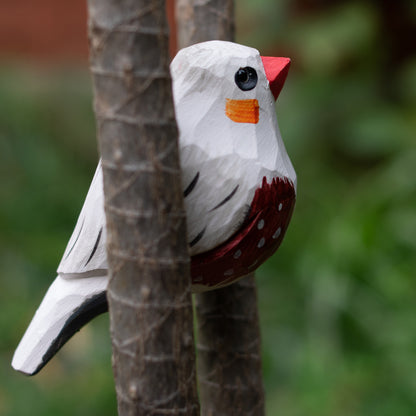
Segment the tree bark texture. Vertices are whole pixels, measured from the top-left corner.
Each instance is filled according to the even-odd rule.
[[[207,416],[264,416],[264,395],[261,364],[261,351],[257,296],[254,275],[250,275],[225,288],[197,295],[197,301],[196,305],[198,322],[198,380],[199,384],[202,415]]]
[[[199,415],[199,407],[197,398],[189,262],[186,239],[186,220],[183,201],[177,143],[177,129],[174,116],[169,69],[168,36],[164,0],[88,0],[91,67],[94,87],[96,116],[103,171],[107,230],[107,248],[110,279],[107,296],[109,304],[111,333],[113,346],[113,367],[120,416],[157,415]]]
[[[234,41],[235,34],[234,0],[177,0],[176,9],[178,46],[181,48],[197,43],[209,40],[223,40]]]
[[[264,393],[261,363],[261,346],[256,285],[253,274],[225,288],[196,295],[196,307],[198,323],[198,377],[201,405],[201,415],[206,416],[231,416],[235,415],[256,416],[264,416]],[[177,18],[178,44],[182,48],[194,43],[215,39],[235,41],[234,0],[178,0],[176,12]]]

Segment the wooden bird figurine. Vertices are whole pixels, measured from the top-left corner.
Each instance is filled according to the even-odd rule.
[[[171,63],[171,71],[175,109],[179,133],[179,144],[183,191],[187,216],[188,241],[191,258],[192,287],[194,291],[204,291],[224,286],[253,271],[269,257],[280,245],[291,218],[296,196],[296,175],[281,138],[275,113],[275,102],[284,84],[290,64],[289,58],[261,57],[257,50],[230,42],[210,41],[191,46],[180,51]],[[15,369],[27,374],[37,373],[74,333],[95,316],[107,310],[106,293],[107,282],[106,235],[102,170],[100,161],[76,225],[57,271],[58,275],[50,287],[14,354],[12,365]]]

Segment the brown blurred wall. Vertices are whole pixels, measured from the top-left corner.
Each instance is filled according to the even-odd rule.
[[[0,61],[7,59],[31,61],[37,61],[45,63],[51,63],[69,61],[85,64],[88,58],[87,20],[86,4],[87,0],[73,0],[69,1],[51,0],[0,0]],[[168,0],[167,5],[169,22],[172,28],[174,20],[174,0]],[[171,37],[171,53],[176,47],[173,35]]]

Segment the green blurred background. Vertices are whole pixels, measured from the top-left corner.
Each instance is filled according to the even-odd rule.
[[[416,415],[416,134],[416,1],[375,1],[237,0],[237,41],[258,48],[263,54],[291,56],[292,68],[277,105],[279,124],[289,154],[298,173],[298,200],[293,219],[282,247],[258,272],[267,414],[289,416],[388,416]],[[97,162],[94,119],[91,106],[91,88],[87,65],[42,66],[2,60],[0,71],[0,306],[0,416],[53,415],[116,415],[116,403],[112,378],[108,315],[102,315],[76,335],[40,374],[30,379],[10,369],[12,353],[52,279],[81,207]]]

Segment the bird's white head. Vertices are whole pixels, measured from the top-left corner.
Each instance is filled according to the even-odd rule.
[[[240,162],[234,165],[235,176],[247,176],[246,164],[255,161],[259,165],[256,173],[250,168],[256,182],[264,176],[268,179],[276,176],[287,177],[295,184],[296,174],[288,157],[278,128],[275,110],[275,102],[282,88],[290,66],[290,60],[286,58],[262,57],[256,49],[234,43],[221,41],[210,41],[193,45],[180,51],[172,62],[171,69],[177,117],[180,133],[181,156],[184,167],[189,166],[189,157],[195,158],[195,145],[204,151],[206,157],[211,160],[231,155],[240,157]]]

